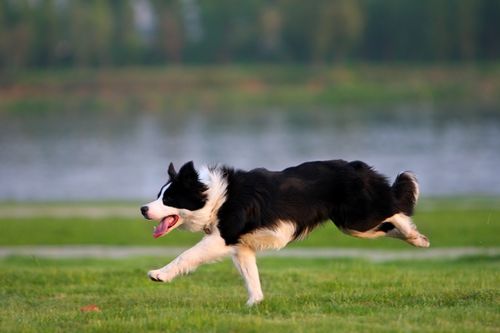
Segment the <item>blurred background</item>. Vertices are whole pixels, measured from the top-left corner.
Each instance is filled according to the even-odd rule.
[[[500,237],[500,0],[0,0],[0,332],[238,331],[324,331],[333,331],[500,332]],[[309,160],[328,159],[363,160],[393,180],[400,171],[413,170],[419,179],[422,199],[413,218],[420,232],[430,238],[431,249],[414,249],[397,239],[368,240],[345,236],[330,223],[279,253],[285,257],[258,259],[267,301],[256,311],[243,308],[245,290],[229,260],[198,270],[195,275],[163,288],[149,282],[144,274],[198,241],[205,234],[176,231],[159,239],[152,238],[153,223],[142,218],[138,207],[154,199],[167,178],[168,163],[225,164],[244,169],[263,167],[276,171]]]
[[[171,160],[177,165],[193,159],[196,164],[227,164],[246,169],[261,167],[278,170],[310,159],[362,159],[390,177],[408,169],[417,173],[424,197],[476,196],[500,196],[500,65],[500,2],[496,0],[273,0],[207,1],[185,0],[0,0],[0,202],[42,201],[145,200],[153,197],[166,178],[166,167]]]

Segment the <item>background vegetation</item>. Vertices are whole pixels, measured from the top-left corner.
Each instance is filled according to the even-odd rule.
[[[0,81],[0,110],[31,113],[49,111],[66,112],[99,110],[121,112],[156,111],[229,110],[255,111],[275,107],[297,109],[308,109],[316,107],[332,107],[333,112],[338,105],[376,106],[398,103],[441,102],[452,102],[473,105],[480,103],[487,105],[496,105],[500,99],[500,67],[494,64],[481,66],[391,65],[359,64],[355,66],[338,65],[317,67],[282,65],[264,65],[238,66],[233,64],[219,66],[159,67],[88,69],[36,70],[6,73]]]
[[[220,0],[216,1],[170,0],[0,0],[0,68],[111,66],[182,64],[196,64],[266,62],[321,64],[333,61],[424,62],[451,62],[496,60],[500,55],[498,36],[500,29],[500,3],[496,0],[319,0],[313,1],[291,0]]]

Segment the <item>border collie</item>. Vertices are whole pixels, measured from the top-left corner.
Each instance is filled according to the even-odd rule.
[[[148,273],[149,278],[155,281],[168,282],[177,276],[194,270],[201,264],[213,261],[231,254],[235,265],[244,279],[249,296],[247,304],[252,305],[264,300],[256,262],[256,252],[265,249],[281,249],[290,242],[304,237],[316,227],[330,220],[343,232],[356,237],[371,238],[386,236],[398,238],[418,247],[429,247],[428,238],[418,232],[410,217],[419,196],[419,188],[415,176],[409,172],[400,173],[391,186],[385,177],[363,162],[357,161],[332,160],[309,162],[277,172],[261,168],[248,171],[237,170],[229,167],[202,167],[198,172],[192,162],[185,163],[177,173],[172,163],[168,169],[169,180],[161,188],[156,200],[141,207],[141,213],[146,219],[159,221],[152,235],[156,238],[166,235],[178,227],[192,231],[203,231],[206,235],[200,242],[180,255],[166,266]]]

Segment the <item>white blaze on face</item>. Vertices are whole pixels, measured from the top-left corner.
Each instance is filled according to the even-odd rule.
[[[153,235],[156,238],[160,237],[164,235],[172,230],[180,224],[180,213],[178,208],[163,205],[163,196],[165,192],[170,186],[170,184],[166,184],[162,189],[159,196],[156,200],[145,205],[148,207],[148,218],[153,220],[161,222],[155,227]]]
[[[170,186],[170,184],[167,184],[162,188],[159,196],[156,200],[151,202],[145,205],[148,207],[148,217],[153,220],[160,220],[166,216],[170,215],[175,212],[172,211],[172,207],[165,206],[163,203],[163,196],[165,192]]]

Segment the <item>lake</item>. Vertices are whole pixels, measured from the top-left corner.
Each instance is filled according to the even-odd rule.
[[[393,180],[397,173],[406,170],[413,170],[420,180],[422,196],[465,195],[500,195],[500,114],[498,105],[456,105],[413,104],[377,108],[357,107],[333,107],[329,109],[297,110],[267,109],[235,112],[194,110],[190,112],[87,112],[81,111],[28,113],[20,112],[0,113],[0,200],[75,200],[116,199],[145,200],[154,196],[166,179],[166,169],[171,160],[178,168],[183,162],[194,160],[196,164],[227,164],[244,169],[260,167],[277,170],[306,161],[330,159],[363,160]]]

